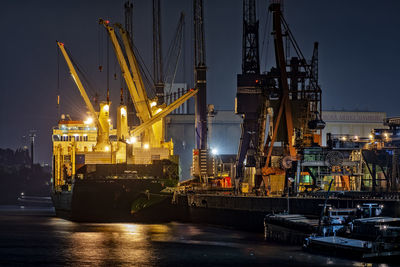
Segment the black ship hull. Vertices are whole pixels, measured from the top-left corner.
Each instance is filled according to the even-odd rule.
[[[165,188],[161,180],[153,179],[125,178],[123,179],[96,179],[76,180],[72,186],[71,191],[52,192],[52,200],[56,211],[56,215],[73,221],[96,222],[126,222],[130,221],[155,223],[176,220],[180,208],[171,204],[173,194],[160,192]]]
[[[288,201],[289,203],[289,212],[292,213],[316,216],[320,215],[325,199],[324,197],[290,197],[289,201],[284,197],[267,197],[245,196],[188,193],[186,194],[179,194],[175,199],[175,205],[181,209],[185,208],[187,217],[186,220],[195,223],[201,223],[225,226],[243,230],[260,232],[264,231],[263,223],[265,215],[272,213],[280,213],[288,210]],[[328,204],[337,208],[352,208],[360,204],[373,202],[384,205],[383,214],[384,216],[400,217],[400,202],[399,198],[384,199],[382,198],[362,198],[357,196],[355,197],[336,197],[328,199]]]

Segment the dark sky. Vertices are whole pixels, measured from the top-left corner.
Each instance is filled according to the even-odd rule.
[[[3,0],[0,12],[2,24],[0,79],[0,148],[16,148],[22,145],[24,136],[32,129],[37,129],[37,161],[49,163],[51,152],[51,131],[57,120],[56,100],[57,90],[61,95],[61,113],[69,113],[73,118],[82,119],[85,111],[84,103],[66,70],[64,59],[60,58],[60,86],[57,85],[57,52],[56,39],[64,42],[74,57],[86,71],[96,90],[104,98],[106,87],[106,72],[98,73],[99,60],[103,58],[102,65],[106,65],[105,30],[97,25],[98,17],[107,18],[114,22],[123,22],[123,0],[105,0],[89,1],[81,0],[55,1]],[[355,109],[387,112],[391,116],[400,115],[398,106],[400,77],[399,61],[400,21],[400,1],[345,0],[331,1],[309,0],[286,0],[284,4],[284,15],[306,58],[310,58],[314,41],[320,41],[319,62],[320,83],[323,91],[323,109]],[[208,102],[215,104],[217,109],[233,109],[236,90],[236,74],[241,72],[242,0],[205,0],[205,25],[208,73]],[[192,87],[192,20],[191,16],[192,0],[161,0],[162,4],[164,53],[168,47],[175,29],[181,9],[186,13],[185,44],[185,64],[181,64],[178,82],[187,81]],[[134,21],[135,41],[147,65],[151,70],[152,38],[152,27],[151,0],[135,0]],[[265,29],[268,0],[259,0],[257,14],[260,20],[260,43],[262,54],[262,71],[273,64],[273,43]],[[115,81],[111,78],[112,102],[117,103],[120,80]],[[110,46],[110,76],[118,69]],[[99,44],[99,35],[102,46],[102,50]],[[99,50],[103,52],[99,57]]]

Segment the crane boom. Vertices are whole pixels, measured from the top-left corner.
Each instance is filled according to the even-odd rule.
[[[256,74],[260,74],[259,46],[259,22],[256,17],[256,5],[255,0],[243,0],[243,38],[242,61],[242,73],[244,74],[251,73]]]
[[[155,123],[163,118],[177,108],[191,97],[195,95],[198,91],[198,89],[192,90],[194,89],[190,90],[175,101],[169,105],[164,109],[158,113],[155,114],[151,119],[146,122],[143,123],[131,131],[131,135],[133,136],[137,136]]]
[[[145,107],[143,108],[147,109],[151,117],[152,112],[150,107],[148,98],[143,81],[140,71],[139,65],[134,55],[128,33],[122,26],[122,25],[117,23],[115,26],[118,27],[121,34],[123,43],[125,48],[125,50],[128,60],[129,65],[132,73],[132,77],[138,93],[139,99],[136,101],[142,103]]]
[[[266,75],[260,73],[259,42],[259,22],[256,15],[256,0],[243,0],[243,26],[242,49],[242,73],[237,75],[237,90],[235,106],[235,113],[243,116],[241,136],[236,161],[236,177],[240,179],[244,179],[244,173],[245,167],[255,167],[257,171],[260,168],[259,163],[263,155],[262,151],[263,141],[265,135],[266,121],[266,100],[263,93],[262,85],[266,79]]]
[[[120,24],[115,24],[119,29],[125,49],[126,55],[128,59],[130,70],[125,59],[122,49],[119,43],[113,27],[108,24],[110,22],[100,19],[99,23],[104,25],[109,35],[114,47],[115,52],[134,104],[142,123],[131,132],[131,135],[138,135],[143,132],[147,132],[145,135],[153,145],[158,146],[163,142],[163,123],[160,121],[171,112],[192,96],[196,94],[197,90],[190,91],[175,101],[165,108],[159,107],[151,107],[149,101],[143,82],[138,63],[134,54],[133,51],[128,34]]]
[[[195,121],[196,143],[196,149],[200,149],[204,150],[207,149],[207,98],[206,94],[207,90],[206,83],[206,72],[207,74],[205,47],[204,18],[204,13],[203,0],[194,0],[193,3],[194,35],[194,52],[195,56],[194,60],[195,88],[200,90],[196,96],[195,113]]]
[[[111,40],[119,63],[122,71],[122,73],[126,82],[133,101],[137,112],[141,121],[144,122],[148,121],[152,116],[151,110],[148,101],[147,96],[143,95],[144,87],[140,88],[143,84],[142,81],[140,85],[141,78],[134,80],[131,75],[123,53],[118,41],[113,27],[109,25],[109,22],[100,18],[99,23],[104,25],[109,35]]]
[[[290,101],[289,96],[289,87],[287,77],[285,56],[284,53],[282,32],[281,23],[281,13],[279,4],[271,4],[270,9],[273,14],[274,41],[277,67],[280,72],[280,78],[279,82],[282,89],[282,97],[277,117],[274,123],[274,128],[272,138],[269,146],[267,155],[266,159],[265,168],[268,168],[271,158],[273,146],[276,139],[277,134],[283,111],[285,116],[286,122],[286,126],[290,156],[295,159],[296,155],[296,150],[293,144],[293,121]]]
[[[164,88],[163,67],[162,55],[161,26],[161,13],[160,0],[153,0],[153,63],[154,83],[157,99],[158,104],[164,103]]]
[[[98,117],[94,108],[87,94],[79,77],[68,54],[66,50],[65,51],[64,43],[58,42],[57,40],[57,44],[61,51],[65,59],[68,66],[73,79],[77,86],[81,95],[83,98],[87,107],[98,125],[103,128],[103,127],[99,121]]]

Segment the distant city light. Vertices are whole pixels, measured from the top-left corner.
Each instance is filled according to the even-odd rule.
[[[105,151],[108,151],[106,152],[110,151],[110,147],[108,146],[107,146],[105,147]]]
[[[217,155],[218,154],[218,150],[215,148],[214,147],[211,151],[213,155]]]
[[[154,101],[150,103],[150,107],[152,107],[156,106],[157,103]]]
[[[109,110],[109,105],[104,105],[103,107],[104,111],[108,112]]]
[[[145,148],[143,149],[149,149],[149,144],[147,143],[145,143],[143,147]]]
[[[369,139],[373,140],[371,139],[373,139],[373,135],[371,134],[369,134]]]

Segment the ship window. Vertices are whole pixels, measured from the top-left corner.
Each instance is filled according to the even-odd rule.
[[[53,141],[60,141],[60,136],[58,135],[53,135]]]

